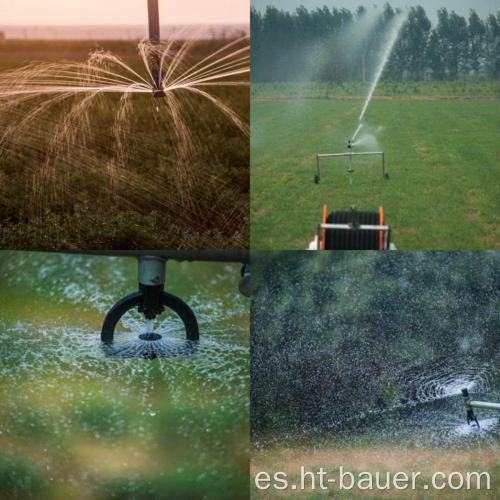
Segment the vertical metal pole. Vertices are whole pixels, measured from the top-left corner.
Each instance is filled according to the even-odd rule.
[[[159,9],[158,0],[148,0],[148,8],[149,30],[149,38],[152,45],[160,45],[160,30],[159,13]]]
[[[353,181],[353,177],[352,160],[352,154],[350,154],[349,157],[349,167],[350,183],[352,186]]]
[[[161,42],[160,33],[159,7],[158,0],[148,0],[149,37],[150,43],[155,48],[159,46]],[[162,89],[162,81],[161,58],[159,53],[154,52],[152,59],[152,75],[157,89]]]

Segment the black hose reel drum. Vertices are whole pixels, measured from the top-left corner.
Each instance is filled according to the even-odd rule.
[[[323,221],[318,227],[318,248],[322,250],[386,250],[390,248],[390,228],[384,224],[383,210],[381,206],[378,211],[357,211],[355,206],[351,206],[350,210],[345,210],[333,211],[328,215],[326,204],[323,209]]]

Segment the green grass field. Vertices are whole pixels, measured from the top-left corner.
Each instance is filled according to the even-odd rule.
[[[379,159],[375,157],[356,159],[353,186],[349,185],[346,159],[323,159],[321,184],[314,184],[313,179],[316,169],[316,154],[346,151],[345,141],[354,133],[363,102],[360,98],[332,99],[309,97],[295,98],[281,89],[267,98],[265,88],[252,87],[253,99],[251,105],[251,243],[253,249],[305,249],[314,238],[325,202],[331,210],[354,204],[361,210],[375,210],[382,204],[386,219],[392,229],[392,240],[399,249],[500,249],[498,222],[500,182],[498,130],[500,119],[500,101],[493,97],[492,83],[486,85],[485,97],[463,99],[459,87],[449,93],[454,99],[409,95],[396,99],[374,96],[365,117],[366,130],[374,131],[380,150],[385,151],[388,180],[382,179]],[[444,86],[435,93],[440,96],[448,87]]]

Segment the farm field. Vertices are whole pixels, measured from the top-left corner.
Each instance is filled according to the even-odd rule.
[[[51,250],[193,248],[248,248],[249,232],[248,136],[207,98],[184,89],[174,90],[175,102],[154,98],[152,93],[133,93],[125,98],[122,92],[105,93],[88,100],[87,115],[69,112],[72,106],[79,112],[84,108],[82,97],[70,97],[45,109],[43,95],[12,106],[4,101],[0,121],[0,248]],[[111,41],[100,44],[90,41],[5,41],[0,44],[0,78],[9,71],[34,63],[85,62],[93,51],[111,52],[142,77],[149,78],[135,42]],[[245,86],[209,87],[210,94],[236,112],[245,128],[249,119],[249,90]],[[187,70],[227,44],[230,40],[194,41],[178,72]],[[131,75],[108,61],[104,62],[108,71]],[[32,119],[26,119],[38,105],[39,113]],[[169,110],[177,105],[177,117],[173,118]],[[248,78],[246,74],[232,78],[240,80]],[[173,47],[181,48],[181,40]]]
[[[252,222],[251,241],[253,249],[305,249],[314,237],[324,203],[332,210],[355,204],[360,210],[376,210],[382,204],[386,220],[392,229],[392,240],[398,249],[500,249],[498,226],[500,166],[497,131],[500,119],[500,101],[493,97],[495,91],[490,83],[481,97],[461,99],[459,87],[449,95],[454,99],[442,99],[442,88],[435,92],[439,97],[419,93],[418,100],[408,89],[407,96],[394,99],[375,95],[366,113],[364,130],[376,137],[354,151],[380,150],[385,152],[388,180],[382,179],[379,157],[354,158],[354,185],[349,185],[347,159],[324,159],[321,163],[321,183],[314,184],[313,179],[316,169],[316,154],[346,152],[346,141],[354,132],[364,100],[360,98],[339,99],[301,98],[293,99],[290,91],[285,99],[265,97],[266,90],[256,85],[251,107],[251,212]]]

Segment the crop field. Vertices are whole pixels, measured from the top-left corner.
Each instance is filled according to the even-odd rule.
[[[252,85],[251,124],[251,212],[252,222],[251,240],[253,249],[305,249],[314,238],[324,203],[332,210],[355,205],[361,210],[376,210],[383,205],[386,221],[392,228],[392,240],[398,249],[500,249],[498,218],[500,191],[500,152],[497,134],[500,112],[497,83],[485,82],[481,94],[477,84],[452,82],[392,85],[399,92],[393,92],[389,84],[383,83],[368,108],[363,130],[370,135],[355,151],[384,151],[389,179],[382,179],[379,157],[354,158],[354,181],[349,185],[347,158],[321,160],[321,182],[314,184],[317,153],[340,153],[346,151],[346,142],[354,133],[363,103],[364,88],[330,89],[330,98],[325,98],[326,87],[283,84]]]
[[[244,85],[199,87],[236,113],[242,124],[240,128],[211,100],[181,87],[165,99],[154,98],[152,92],[100,92],[86,102],[83,93],[45,107],[48,99],[44,94],[12,104],[3,99],[0,122],[0,248],[52,250],[66,249],[247,248],[249,237],[249,193],[248,164],[249,140],[243,129],[249,125],[249,92],[246,83],[247,73],[233,77]],[[0,78],[8,86],[8,72],[35,63],[55,63],[54,75],[64,63],[84,63],[94,51],[116,55],[139,76],[132,79],[149,78],[135,42],[29,41],[5,41],[0,44]],[[179,74],[200,63],[232,40],[194,41],[180,67]],[[104,83],[108,84],[133,74],[128,70],[103,58]],[[60,78],[75,78],[62,68]],[[182,46],[180,41],[173,45],[172,54]]]

